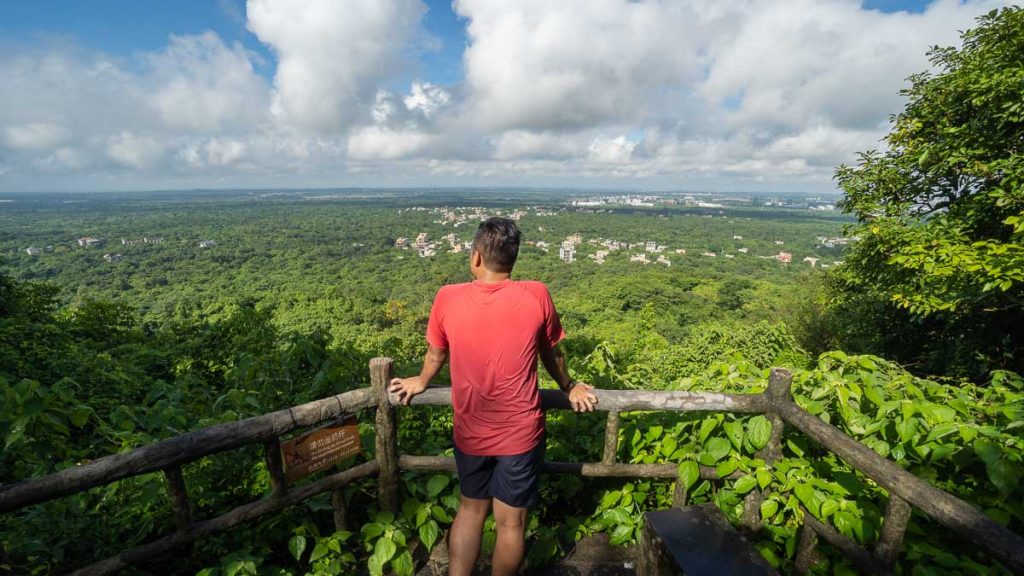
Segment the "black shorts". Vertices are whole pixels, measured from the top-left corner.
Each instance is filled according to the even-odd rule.
[[[536,448],[522,454],[507,456],[480,456],[465,454],[455,447],[455,458],[462,496],[476,499],[486,499],[495,498],[510,506],[518,508],[527,508],[536,504],[539,493],[539,477],[545,454],[545,438],[542,437]]]

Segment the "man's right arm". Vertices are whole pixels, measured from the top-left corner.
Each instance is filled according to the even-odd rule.
[[[392,378],[388,391],[398,395],[398,400],[403,404],[408,405],[413,397],[423,392],[441,369],[448,358],[448,350],[429,344],[419,376],[407,378]]]

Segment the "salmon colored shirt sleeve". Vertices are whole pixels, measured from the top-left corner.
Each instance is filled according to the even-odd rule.
[[[429,344],[437,348],[448,349],[449,347],[448,339],[444,329],[441,317],[443,313],[443,298],[444,286],[436,294],[428,320],[426,339]]]

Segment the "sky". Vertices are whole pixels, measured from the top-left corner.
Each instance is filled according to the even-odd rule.
[[[1008,3],[1000,0],[457,0],[450,2],[431,0],[90,0],[4,0],[0,20],[0,192],[238,188],[507,186],[709,191],[834,192],[834,167],[855,162],[859,151],[882,148],[890,117],[906,104],[899,93],[909,75],[928,69],[930,46],[955,46],[977,16]]]

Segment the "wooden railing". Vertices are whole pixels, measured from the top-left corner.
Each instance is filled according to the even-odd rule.
[[[335,525],[340,529],[346,526],[345,502],[340,489],[352,481],[376,474],[381,508],[397,512],[399,508],[399,474],[401,470],[455,471],[454,458],[425,455],[407,455],[398,453],[396,400],[386,392],[393,362],[385,357],[370,361],[371,386],[261,416],[215,426],[96,460],[43,477],[0,487],[0,514],[141,474],[161,471],[165,475],[176,528],[171,534],[83,568],[75,574],[108,574],[146,561],[202,537],[278,511],[321,493],[332,492]],[[787,423],[834,453],[889,492],[889,500],[878,543],[868,551],[805,511],[796,560],[797,572],[804,572],[810,567],[818,538],[824,539],[841,551],[865,574],[888,574],[897,558],[913,506],[970,541],[1017,574],[1024,574],[1024,539],[988,518],[977,508],[921,480],[795,404],[790,393],[791,376],[788,370],[773,368],[766,391],[759,394],[597,390],[598,409],[608,413],[602,462],[586,463],[546,462],[544,472],[599,477],[645,477],[677,479],[676,464],[629,464],[616,462],[621,411],[643,411],[764,413],[773,425],[770,441],[757,455],[770,465],[780,458],[783,428]],[[375,460],[290,488],[284,478],[279,445],[281,436],[370,406],[375,408]],[[270,496],[238,507],[216,518],[196,521],[182,475],[182,467],[206,456],[262,442],[272,487]],[[743,525],[754,530],[760,525],[759,508],[765,495],[755,489],[744,499]],[[451,405],[450,389],[435,387],[412,399],[411,405]],[[544,409],[571,409],[566,397],[558,390],[541,390]],[[681,482],[676,482],[673,500],[676,506],[684,505],[688,496]],[[700,466],[701,479],[720,480],[714,468]]]

